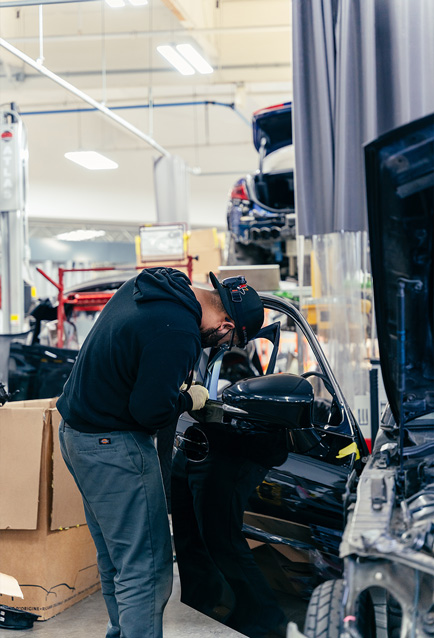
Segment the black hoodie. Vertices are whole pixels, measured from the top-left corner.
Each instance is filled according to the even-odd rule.
[[[105,306],[81,348],[78,357],[57,404],[60,414],[71,427],[84,432],[106,432],[116,430],[143,430],[153,435],[158,429],[172,424],[182,412],[192,408],[191,396],[179,390],[200,355],[200,326],[202,315],[201,307],[190,287],[190,281],[182,272],[169,268],[144,269],[137,277],[126,281]]]

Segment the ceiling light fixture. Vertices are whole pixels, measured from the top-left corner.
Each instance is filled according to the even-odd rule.
[[[169,45],[163,45],[157,47],[157,51],[171,64],[183,75],[191,75],[195,74],[195,70],[175,49],[175,48]]]
[[[118,164],[106,157],[95,151],[77,151],[73,152],[66,152],[64,157],[90,170],[110,170],[118,168]]]
[[[123,0],[105,0],[108,6],[112,7],[113,8],[117,8],[124,7],[127,3]],[[144,6],[148,4],[148,0],[128,0],[130,5],[137,6]]]
[[[214,69],[203,57],[191,44],[180,44],[176,46],[176,50],[201,74],[208,74],[213,73]]]
[[[112,8],[118,8],[126,6],[124,0],[105,0],[106,4]]]
[[[103,230],[91,230],[79,229],[72,231],[68,232],[57,235],[57,239],[65,241],[84,241],[92,239],[103,236],[107,233]]]

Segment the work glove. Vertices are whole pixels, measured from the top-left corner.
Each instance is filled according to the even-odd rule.
[[[200,385],[192,385],[187,391],[191,398],[193,403],[192,408],[193,411],[202,409],[205,405],[206,402],[209,397],[209,393],[207,389]]]

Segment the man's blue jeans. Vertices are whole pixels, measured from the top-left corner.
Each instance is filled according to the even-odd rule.
[[[104,434],[82,433],[70,428],[62,419],[59,430],[60,444],[63,457],[82,494],[87,522],[97,550],[97,559],[103,593],[109,616],[106,638],[162,638],[162,613],[172,590],[173,564],[170,534],[165,498],[156,450],[151,436],[140,432],[108,432]]]

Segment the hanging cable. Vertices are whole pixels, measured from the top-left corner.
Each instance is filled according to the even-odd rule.
[[[39,56],[37,60],[37,63],[42,65],[44,63],[43,40],[43,4],[39,5]]]

